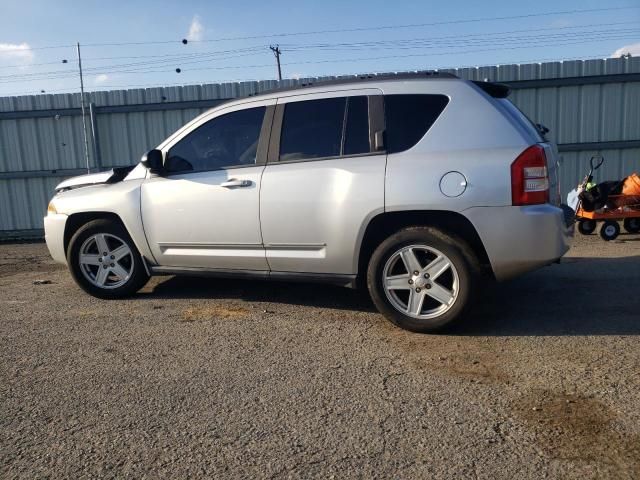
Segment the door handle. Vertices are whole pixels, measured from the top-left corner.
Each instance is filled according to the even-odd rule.
[[[252,185],[252,182],[249,180],[231,179],[227,181],[220,184],[221,187],[229,188],[242,187],[248,187]]]

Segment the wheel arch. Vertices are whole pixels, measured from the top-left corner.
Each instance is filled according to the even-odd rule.
[[[404,228],[415,226],[428,226],[437,228],[467,242],[485,274],[493,277],[493,272],[487,252],[475,228],[469,219],[458,212],[434,210],[411,210],[413,211],[387,212],[379,214],[371,219],[365,229],[358,251],[358,281],[361,282],[366,272],[369,261],[374,251],[379,244],[391,235]]]
[[[102,211],[93,211],[89,212],[82,212],[71,214],[66,221],[64,233],[64,249],[65,255],[68,250],[69,244],[74,234],[84,225],[94,220],[105,219],[111,220],[119,224],[131,235],[121,218],[116,214],[112,212]]]

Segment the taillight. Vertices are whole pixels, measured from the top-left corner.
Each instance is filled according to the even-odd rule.
[[[524,205],[530,205],[547,203],[549,200],[549,180],[547,168],[547,161],[543,147],[539,145],[533,145],[524,150],[511,165],[512,200],[512,204],[517,206]]]

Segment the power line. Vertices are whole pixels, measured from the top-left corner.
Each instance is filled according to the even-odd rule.
[[[438,56],[451,55],[452,52],[436,52],[438,53],[418,54],[388,55],[369,57],[358,57],[342,59],[307,61],[291,62],[284,64],[288,66],[301,65],[316,65],[325,64],[354,63],[366,61],[389,60]],[[187,72],[202,71],[223,71],[227,70],[272,68],[272,64],[255,64],[253,65],[227,66],[211,67],[204,67],[191,69]],[[463,52],[454,52],[460,54],[471,54],[480,52],[506,50],[513,50],[523,48],[527,48],[527,46],[521,46],[519,47],[481,49],[471,50]],[[147,70],[145,71],[124,71],[108,72],[111,74],[138,74],[161,73],[169,73],[172,71],[164,70]],[[53,80],[67,79],[71,77],[57,77],[43,80]],[[22,80],[19,83],[36,81],[44,81],[41,79]],[[18,83],[17,81],[6,81],[0,81],[0,84]],[[601,54],[606,57],[609,54]],[[582,42],[573,42],[573,44],[578,43]]]
[[[28,50],[38,50],[51,49],[72,48],[76,46],[74,44],[70,44],[68,45],[55,45],[49,46],[31,47],[29,46]],[[27,50],[23,47],[18,47],[14,48],[7,48],[3,49],[3,52],[20,51],[22,51]]]
[[[201,86],[210,84],[208,83],[198,83],[190,84],[182,82],[175,83],[154,83],[132,84],[110,85],[101,85],[94,90],[89,90],[89,93],[95,93],[103,90],[109,88],[119,89],[139,87],[155,87],[168,88],[178,86],[188,87],[189,86]],[[229,79],[214,83],[216,84],[233,83],[237,82],[256,81],[263,81],[266,79],[240,78]],[[34,91],[22,92],[15,92],[4,94],[4,96],[14,96],[34,94],[42,94],[41,90],[32,90]],[[68,92],[70,88],[59,88],[61,89],[47,90],[44,94],[51,94],[63,92]]]
[[[462,51],[449,51],[395,55],[389,55],[369,57],[357,57],[341,59],[313,60],[306,61],[288,62],[283,65],[293,65],[316,64],[354,62],[391,59],[419,57],[439,56],[455,54],[460,55],[482,52],[491,51],[512,50],[532,47],[527,43],[522,45],[507,47],[503,46],[492,48],[473,49]],[[203,67],[191,69],[187,71],[217,70],[238,69],[263,68],[270,67],[272,64],[255,64],[251,65],[223,66]],[[147,69],[143,70],[137,70],[106,71],[103,73],[118,74],[164,73],[170,72],[167,70]],[[601,39],[592,39],[578,41],[562,42],[561,45],[572,45],[586,43],[590,43]],[[545,47],[558,45],[558,43],[544,43],[544,42],[535,46],[538,47]],[[16,80],[0,80],[0,83],[12,83]],[[66,78],[59,76],[38,80]],[[24,81],[33,81],[31,80],[21,80]],[[618,38],[626,38],[624,37],[615,37]]]
[[[186,61],[182,61],[174,58],[163,60],[156,60],[144,62],[138,62],[126,64],[122,64],[95,66],[85,70],[89,72],[99,73],[111,68],[150,68],[156,66],[161,66],[170,63],[182,65],[187,65],[195,63],[241,58],[249,56],[253,56],[264,51],[264,48],[261,47],[259,52],[255,51],[233,55],[224,56],[210,55],[204,55],[196,57],[186,57]]]
[[[108,65],[104,65],[87,68],[84,70],[88,72],[99,70],[103,70],[106,68],[116,68],[140,65],[172,62],[181,58],[185,58],[188,60],[192,58],[214,58],[219,54],[227,53],[224,51],[220,51],[218,52],[211,52],[199,54],[190,54],[176,58],[172,57],[165,59],[159,59],[142,62]],[[54,71],[37,72],[7,75],[0,77],[17,76],[29,76],[40,75],[63,74],[69,71],[67,70],[52,70]],[[264,47],[253,47],[250,49],[239,49],[234,51],[240,52],[248,50],[252,51],[247,53],[264,52]],[[234,58],[243,56],[247,56],[244,54],[237,54],[218,58]],[[60,65],[60,61],[55,63]]]
[[[477,49],[458,52],[453,52],[449,51],[445,52],[434,52],[423,54],[390,55],[373,57],[330,60],[308,61],[287,63],[284,65],[319,63],[330,63],[362,61],[402,58],[435,56],[456,54],[460,55],[474,53],[489,51],[510,50],[525,48],[531,48],[530,44],[522,46],[489,48],[487,49]],[[589,41],[581,41],[577,42],[567,42],[561,44],[563,45],[569,45],[585,43],[589,43]],[[547,45],[537,45],[541,47],[546,46],[554,46],[554,44]]]
[[[551,41],[579,39],[586,36],[590,39],[604,40],[625,38],[632,34],[640,33],[640,28],[632,29],[618,30],[614,32],[604,31],[577,32],[557,34],[531,35],[525,38],[510,36],[471,39],[467,39],[462,41],[442,39],[411,39],[353,43],[319,44],[285,48],[289,52],[296,52],[306,50],[369,50],[385,48],[403,49],[434,48],[450,47],[457,48],[505,43],[514,44],[525,43],[532,44],[537,41]]]
[[[267,45],[257,45],[253,46],[235,49],[213,51],[152,55],[145,55],[96,57],[84,56],[84,61],[114,60],[127,59],[165,59],[169,60],[186,58],[185,59],[205,57],[210,55],[219,54],[235,53],[253,51],[257,53],[262,53]],[[633,24],[637,25],[638,21],[630,21],[606,23],[576,25],[557,27],[535,28],[506,31],[474,33],[475,34],[449,35],[423,38],[435,38],[439,39],[452,38],[459,39],[501,35],[532,32],[547,31],[583,29],[593,27],[599,27],[599,28]],[[21,68],[48,65],[61,64],[60,60],[34,64],[24,64],[5,65],[0,68]],[[284,49],[290,51],[300,48],[306,48],[306,45],[286,44],[280,44]],[[344,44],[359,44],[363,42],[348,42]],[[400,40],[390,40],[388,42],[402,41]],[[107,68],[107,66],[102,66],[94,68]],[[406,41],[412,41],[415,39],[406,39]]]
[[[9,68],[25,68],[37,66],[60,64],[62,60],[57,60],[59,61],[52,62],[48,62],[33,64],[25,64],[5,65],[0,66],[0,68],[4,69]]]
[[[485,42],[489,43],[508,40],[511,41],[523,41],[530,42],[536,39],[567,38],[580,36],[605,35],[615,36],[623,33],[640,32],[637,22],[622,22],[614,24],[605,24],[599,26],[607,26],[632,23],[637,26],[635,28],[612,30],[608,28],[601,30],[592,30],[552,33],[547,33],[536,35],[530,35],[526,37],[512,35],[548,29],[532,29],[503,32],[484,33],[464,35],[453,35],[415,38],[357,42],[324,43],[308,44],[284,44],[285,51],[293,51],[300,49],[334,47],[367,47],[379,45],[408,45],[425,44],[432,45],[440,43],[452,44],[450,43],[463,44]]]
[[[111,68],[142,68],[147,69],[156,66],[164,66],[162,65],[153,65],[160,63],[168,63],[173,62],[174,58],[169,60],[142,62],[126,64],[120,64],[92,67],[84,69],[85,73],[112,73]],[[64,78],[70,75],[69,70],[57,70],[46,72],[37,72],[22,74],[16,74],[0,76],[0,80],[7,78],[25,78],[34,77],[46,79],[57,78]],[[182,65],[212,61],[213,60],[222,60],[239,58],[252,55],[255,53],[247,53],[222,57],[208,56],[204,59],[190,61],[178,62]]]
[[[218,54],[223,54],[236,53],[250,51],[263,51],[265,46],[263,45],[256,45],[254,46],[234,49],[213,51],[197,52],[172,54],[152,55],[122,56],[100,57],[87,57],[88,60],[105,60],[128,59],[160,58],[186,58]],[[637,23],[635,22],[625,22],[628,23]]]
[[[332,29],[311,31],[291,32],[269,34],[248,36],[224,37],[213,39],[201,40],[197,42],[214,42],[238,40],[247,40],[280,37],[301,36],[340,33],[347,33],[407,28],[417,28],[429,26],[436,26],[506,20],[540,17],[554,15],[577,14],[601,12],[606,11],[616,11],[634,9],[640,9],[640,6],[620,6],[618,7],[609,7],[586,9],[579,9],[527,14],[492,17],[483,17],[471,19],[462,19],[422,23],[398,25],[385,25],[373,27],[368,27],[337,29]],[[90,44],[87,46],[113,46],[120,45],[164,43],[171,43],[171,41],[163,41],[159,42],[112,43],[108,44]]]
[[[530,45],[522,45],[523,46],[489,48],[487,49],[476,49],[459,52],[453,52],[449,51],[441,52],[433,52],[422,54],[414,54],[392,55],[369,57],[358,57],[342,59],[312,60],[308,61],[288,62],[282,65],[295,65],[345,63],[365,61],[394,59],[450,55],[453,54],[468,54],[489,51],[511,50],[525,48],[530,48]],[[194,68],[187,71],[227,70],[230,69],[268,68],[272,67],[272,64],[256,64],[254,65],[222,66]],[[125,74],[134,73],[132,74],[143,73],[167,73],[167,70],[146,70],[144,71],[118,71],[109,73]],[[562,45],[569,45],[585,43],[592,41],[592,40],[587,41],[569,42],[563,42]],[[558,44],[547,44],[538,46],[553,46]]]
[[[472,64],[466,65],[429,67],[430,69],[437,70],[447,70],[469,68],[475,68],[498,67],[506,65],[517,64],[522,65],[546,62],[586,61],[601,60],[610,54],[608,53],[600,53],[588,58],[580,57],[556,57],[521,60],[513,60],[491,64],[477,65]],[[169,88],[177,86],[187,87],[192,86],[204,86],[214,84],[219,84],[241,82],[255,82],[270,81],[269,79],[261,78],[238,78],[236,79],[228,79],[217,82],[209,83],[186,83],[182,82],[176,83],[156,83],[134,84],[108,85],[102,85],[96,90],[90,90],[94,92],[107,88],[122,89],[138,87],[150,87]],[[384,73],[388,73],[389,69],[379,71],[371,71],[355,73],[351,72],[344,73],[335,73],[330,76],[349,76],[372,75]],[[5,94],[5,96],[14,96],[34,94],[40,94],[40,91],[33,90],[24,92],[13,92]],[[401,70],[395,70],[396,72],[401,71],[410,71],[425,70],[425,65],[420,65],[414,68],[405,67]],[[63,89],[49,90],[45,94],[50,94],[69,91],[68,87]],[[316,78],[314,77],[304,77],[307,78]]]
[[[565,10],[504,16],[486,17],[438,21],[434,22],[397,25],[384,25],[373,27],[368,27],[333,29],[310,31],[288,32],[247,36],[224,37],[195,41],[190,41],[202,43],[238,40],[245,40],[265,38],[300,36],[340,33],[346,33],[387,30],[392,29],[413,28],[485,22],[529,18],[535,18],[554,15],[565,15],[640,9],[640,6],[629,6],[607,7],[598,8]],[[149,45],[181,43],[181,40],[165,40],[132,42],[82,43],[86,47],[120,46],[143,45]],[[57,45],[53,46],[30,47],[31,50],[66,48],[72,47],[75,45]],[[21,47],[12,49],[6,49],[3,51],[23,50]]]
[[[559,44],[554,42],[561,41],[561,45],[568,45],[605,40],[629,38],[627,33],[640,30],[632,29],[613,31],[608,30],[581,32],[568,32],[549,35],[528,36],[527,38],[513,37],[497,37],[493,35],[486,39],[476,39],[470,42],[468,38],[460,42],[441,43],[438,38],[426,39],[410,39],[374,42],[308,45],[303,46],[299,49],[327,49],[356,46],[360,49],[365,48],[371,49],[376,46],[392,45],[388,48],[400,49],[417,48],[429,49],[448,47],[457,49],[508,42],[512,47],[502,46],[498,48],[476,49],[469,51],[449,51],[410,55],[407,56],[421,56],[471,53],[507,49],[552,46]],[[156,69],[173,60],[164,60],[95,67],[84,70],[93,73],[164,73],[169,71]],[[10,83],[14,81],[22,81],[49,80],[67,78],[74,75],[65,69],[56,71],[0,76],[0,83]],[[252,51],[247,53],[224,57],[199,59],[184,62],[180,62],[180,66],[217,60],[223,60],[253,55]],[[194,70],[246,68],[261,68],[265,65],[253,65],[223,66],[189,69]],[[343,59],[300,62],[293,62],[287,64],[316,63],[326,63],[346,61],[360,61],[361,59],[350,59]],[[391,58],[401,58],[406,56],[400,55],[366,58],[361,60],[373,60]],[[589,37],[585,40],[579,40],[584,35]],[[123,70],[107,70],[110,68],[120,68]],[[543,43],[533,45],[538,40]]]

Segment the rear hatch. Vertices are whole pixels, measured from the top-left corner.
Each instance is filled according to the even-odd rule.
[[[509,100],[504,97],[497,97],[496,101],[507,115],[522,128],[523,134],[527,136],[532,143],[540,144],[544,149],[547,162],[547,167],[549,178],[550,203],[557,206],[561,204],[560,186],[559,177],[559,159],[557,146],[545,137],[545,133],[548,132],[542,125],[536,124],[531,120]]]

